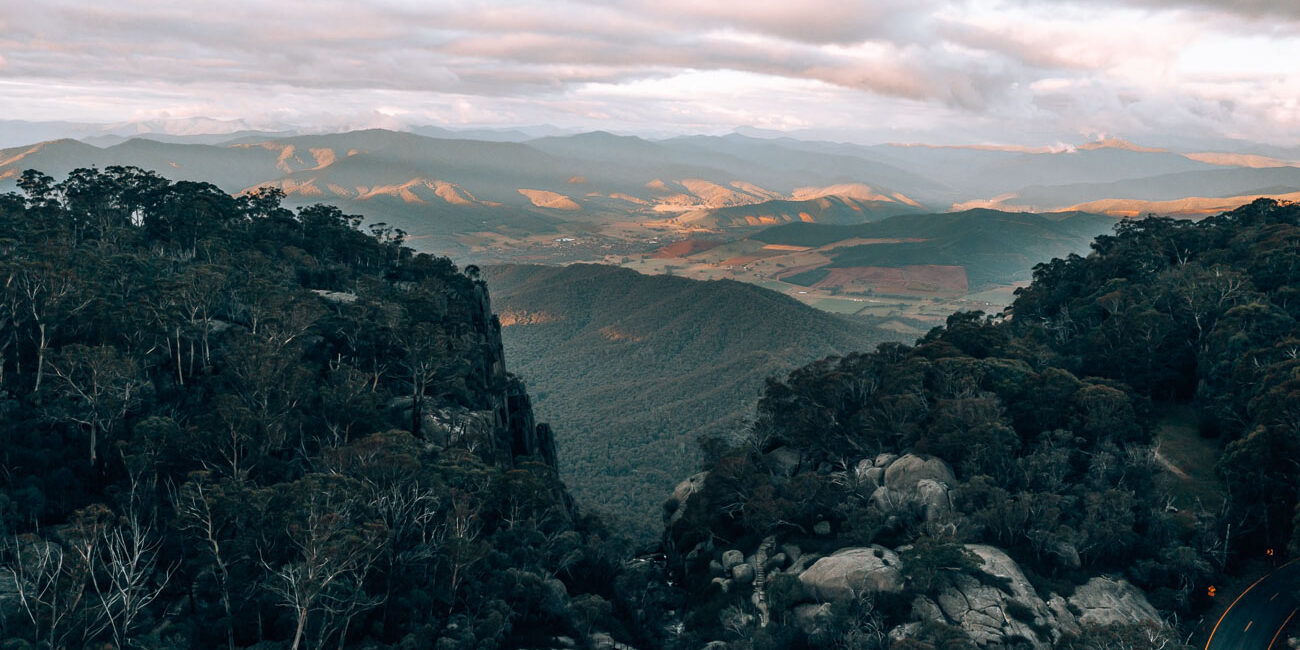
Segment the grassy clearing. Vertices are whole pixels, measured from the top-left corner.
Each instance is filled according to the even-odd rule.
[[[862,310],[864,302],[840,299],[828,299],[815,300],[811,305],[818,309],[832,313],[841,314],[855,314]]]
[[[861,315],[885,317],[902,313],[903,308],[895,304],[877,305],[879,304],[869,304],[860,309],[857,313]]]
[[[1198,423],[1195,411],[1190,405],[1166,404],[1157,406],[1156,438],[1159,456],[1165,461],[1169,474],[1171,491],[1176,500],[1175,506],[1185,510],[1199,501],[1207,510],[1217,511],[1225,497],[1224,488],[1214,470],[1220,452],[1217,440],[1204,438],[1198,433]]]

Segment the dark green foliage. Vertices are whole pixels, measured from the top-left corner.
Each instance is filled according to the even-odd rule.
[[[822,267],[782,277],[782,281],[800,286],[812,286],[826,278],[830,273],[830,269]]]
[[[512,366],[529,379],[539,416],[558,426],[562,476],[581,504],[596,507],[643,543],[660,535],[660,507],[666,494],[698,465],[697,438],[734,432],[750,416],[764,377],[783,373],[824,355],[866,348],[892,334],[823,312],[759,287],[732,281],[703,282],[682,278],[642,275],[630,270],[577,263],[566,267],[502,266],[485,269],[496,307],[504,319],[503,338]]]
[[[256,190],[235,198],[203,183],[170,181],[136,168],[77,169],[61,182],[31,171],[18,182],[27,196],[7,195],[0,202],[0,563],[30,597],[5,601],[0,628],[6,638],[55,647],[244,647],[267,642],[280,647],[507,647],[536,644],[560,633],[579,638],[599,629],[629,636],[614,589],[622,561],[598,522],[577,516],[556,474],[548,428],[535,426],[519,381],[505,372],[499,337],[482,282],[459,272],[448,260],[415,254],[402,246],[403,232],[380,225],[359,233],[360,218],[327,206],[284,210],[278,190]]]
[[[1221,437],[1226,448],[1219,467],[1229,487],[1237,529],[1250,548],[1284,545],[1290,537],[1299,476],[1291,459],[1300,443],[1293,376],[1300,339],[1295,290],[1300,262],[1300,206],[1260,200],[1241,208],[1197,223],[1153,218],[1120,224],[1115,235],[1099,237],[1090,256],[1056,260],[1036,267],[1034,284],[1018,292],[1013,327],[1021,337],[1051,347],[1056,363],[1077,373],[1113,378],[1154,399],[1193,401],[1198,407],[1203,433]],[[1097,412],[1095,427],[1109,427],[1108,418],[1123,414]]]
[[[778,574],[772,576],[767,586],[767,592],[768,604],[774,618],[784,618],[796,604],[807,600],[805,591],[796,576],[785,574]]]
[[[1071,256],[1035,267],[1033,284],[1019,291],[1009,320],[959,312],[911,347],[886,343],[870,353],[828,358],[769,381],[748,438],[739,445],[712,444],[703,488],[680,505],[666,540],[682,554],[714,538],[747,550],[769,535],[821,551],[873,543],[899,549],[909,587],[925,593],[954,573],[982,574],[962,544],[987,543],[1005,549],[1042,590],[1062,593],[1098,572],[1121,573],[1145,589],[1158,608],[1187,614],[1204,605],[1195,597],[1235,553],[1300,545],[1295,526],[1300,442],[1300,331],[1294,287],[1300,283],[1300,205],[1263,201],[1196,223],[1154,218],[1121,223],[1114,234],[1098,237],[1088,257]],[[1169,505],[1167,476],[1152,445],[1153,400],[1196,403],[1205,433],[1221,435],[1226,446],[1218,468],[1232,498],[1221,511],[1216,504],[1180,503],[1181,513]],[[919,453],[940,457],[956,471],[952,511],[929,517],[919,504],[877,505],[877,483],[863,469],[880,453]],[[1151,636],[1146,629],[1087,629],[1081,637],[1064,640],[1066,647],[1118,647]],[[906,613],[888,613],[898,599],[883,598],[876,607],[890,626],[906,621]],[[830,525],[830,537],[811,535],[812,525],[825,519]],[[934,647],[947,641],[916,637],[912,647]],[[681,564],[688,586],[700,568]],[[781,586],[781,604],[788,608],[792,592]],[[777,457],[798,460],[793,468],[774,462]]]

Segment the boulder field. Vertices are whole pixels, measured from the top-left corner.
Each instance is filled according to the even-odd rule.
[[[1096,575],[1068,596],[1038,593],[1016,562],[998,547],[969,543],[963,547],[979,561],[975,572],[941,571],[929,595],[913,595],[910,605],[913,621],[890,631],[892,638],[910,637],[926,620],[959,627],[978,645],[996,647],[1017,642],[1048,649],[1065,634],[1079,632],[1080,626],[1131,623],[1164,626],[1162,619],[1141,590],[1122,579]],[[758,593],[782,573],[798,580],[802,601],[791,610],[795,622],[810,635],[825,623],[833,603],[862,598],[906,597],[907,578],[900,555],[907,547],[891,549],[879,545],[843,547],[823,555],[802,551],[793,543],[780,544],[779,552],[768,554],[774,543],[769,537],[760,553],[703,545],[692,552],[713,554],[709,566],[715,583],[724,591],[753,590],[753,601],[766,603],[766,593]],[[952,470],[940,459],[908,454],[902,456],[886,454],[862,461],[850,472],[858,483],[871,490],[872,503],[884,513],[906,504],[921,504],[929,521],[953,509],[949,490],[956,481]],[[701,472],[680,483],[673,496],[682,506],[703,483],[705,476]],[[829,533],[829,522],[825,531],[814,531],[820,538]]]

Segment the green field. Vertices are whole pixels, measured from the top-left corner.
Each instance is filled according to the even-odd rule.
[[[855,314],[861,311],[868,303],[845,299],[825,298],[809,303],[815,308],[832,313],[841,314]]]

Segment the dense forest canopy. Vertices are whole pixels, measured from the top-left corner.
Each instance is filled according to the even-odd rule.
[[[902,340],[901,335],[809,307],[790,298],[751,284],[729,281],[702,281],[662,275],[648,275],[604,265],[576,264],[565,266],[489,266],[482,269],[503,323],[503,342],[512,367],[528,378],[538,414],[557,426],[561,475],[577,500],[587,508],[600,508],[603,520],[643,542],[657,540],[663,529],[657,513],[667,492],[699,465],[696,439],[741,428],[753,415],[754,403],[765,379],[826,356],[869,348],[882,340]]]
[[[721,438],[706,442],[707,472],[682,485],[665,507],[672,565],[702,605],[688,619],[688,628],[702,639],[727,639],[755,646],[793,647],[874,638],[861,647],[886,647],[885,631],[931,617],[966,574],[989,580],[969,551],[987,544],[1007,551],[1042,595],[1067,595],[1095,575],[1121,576],[1141,587],[1167,616],[1190,618],[1208,606],[1204,587],[1237,561],[1276,547],[1300,551],[1294,530],[1300,445],[1297,281],[1300,277],[1300,206],[1264,200],[1198,223],[1155,218],[1120,223],[1114,234],[1097,238],[1091,254],[1042,263],[1005,316],[958,313],[913,346],[883,344],[876,351],[826,359],[769,382],[752,429],[739,445]],[[723,548],[756,554],[776,547],[814,556],[869,546],[880,558],[896,549],[906,587],[857,605],[821,627],[810,624],[808,569],[800,564],[770,578],[750,605],[728,570]],[[1152,443],[1158,416],[1171,403],[1194,404],[1205,436],[1217,437],[1223,449],[1216,476],[1189,477],[1227,486],[1227,503],[1178,503]],[[1033,646],[1048,642],[1067,647],[1106,647],[1140,631],[1084,626],[1074,634],[1035,629]],[[968,647],[971,629],[917,629],[913,647]],[[935,484],[898,481],[893,458],[912,453],[903,470]],[[1151,633],[1148,647],[1172,647],[1174,637]]]
[[[1018,293],[1011,330],[1016,337],[1050,351],[1053,362],[1076,373],[1111,378],[1154,400],[1189,401],[1197,408],[1204,435],[1221,438],[1224,450],[1219,469],[1233,497],[1229,516],[1242,534],[1241,543],[1256,547],[1296,545],[1293,526],[1300,469],[1293,461],[1300,448],[1300,323],[1300,204],[1262,200],[1198,223],[1156,218],[1121,223],[1114,235],[1099,237],[1087,259],[1075,256],[1037,266],[1034,283]]]
[[[499,647],[564,635],[583,640],[598,630],[624,635],[614,611],[622,564],[596,523],[578,516],[556,475],[549,428],[534,423],[522,384],[505,370],[497,324],[476,271],[402,247],[403,233],[378,223],[361,233],[360,218],[323,205],[285,210],[275,189],[232,196],[207,183],[173,182],[137,168],[77,169],[60,181],[29,170],[18,182],[24,193],[0,196],[0,581],[0,633],[7,647],[285,647]]]

